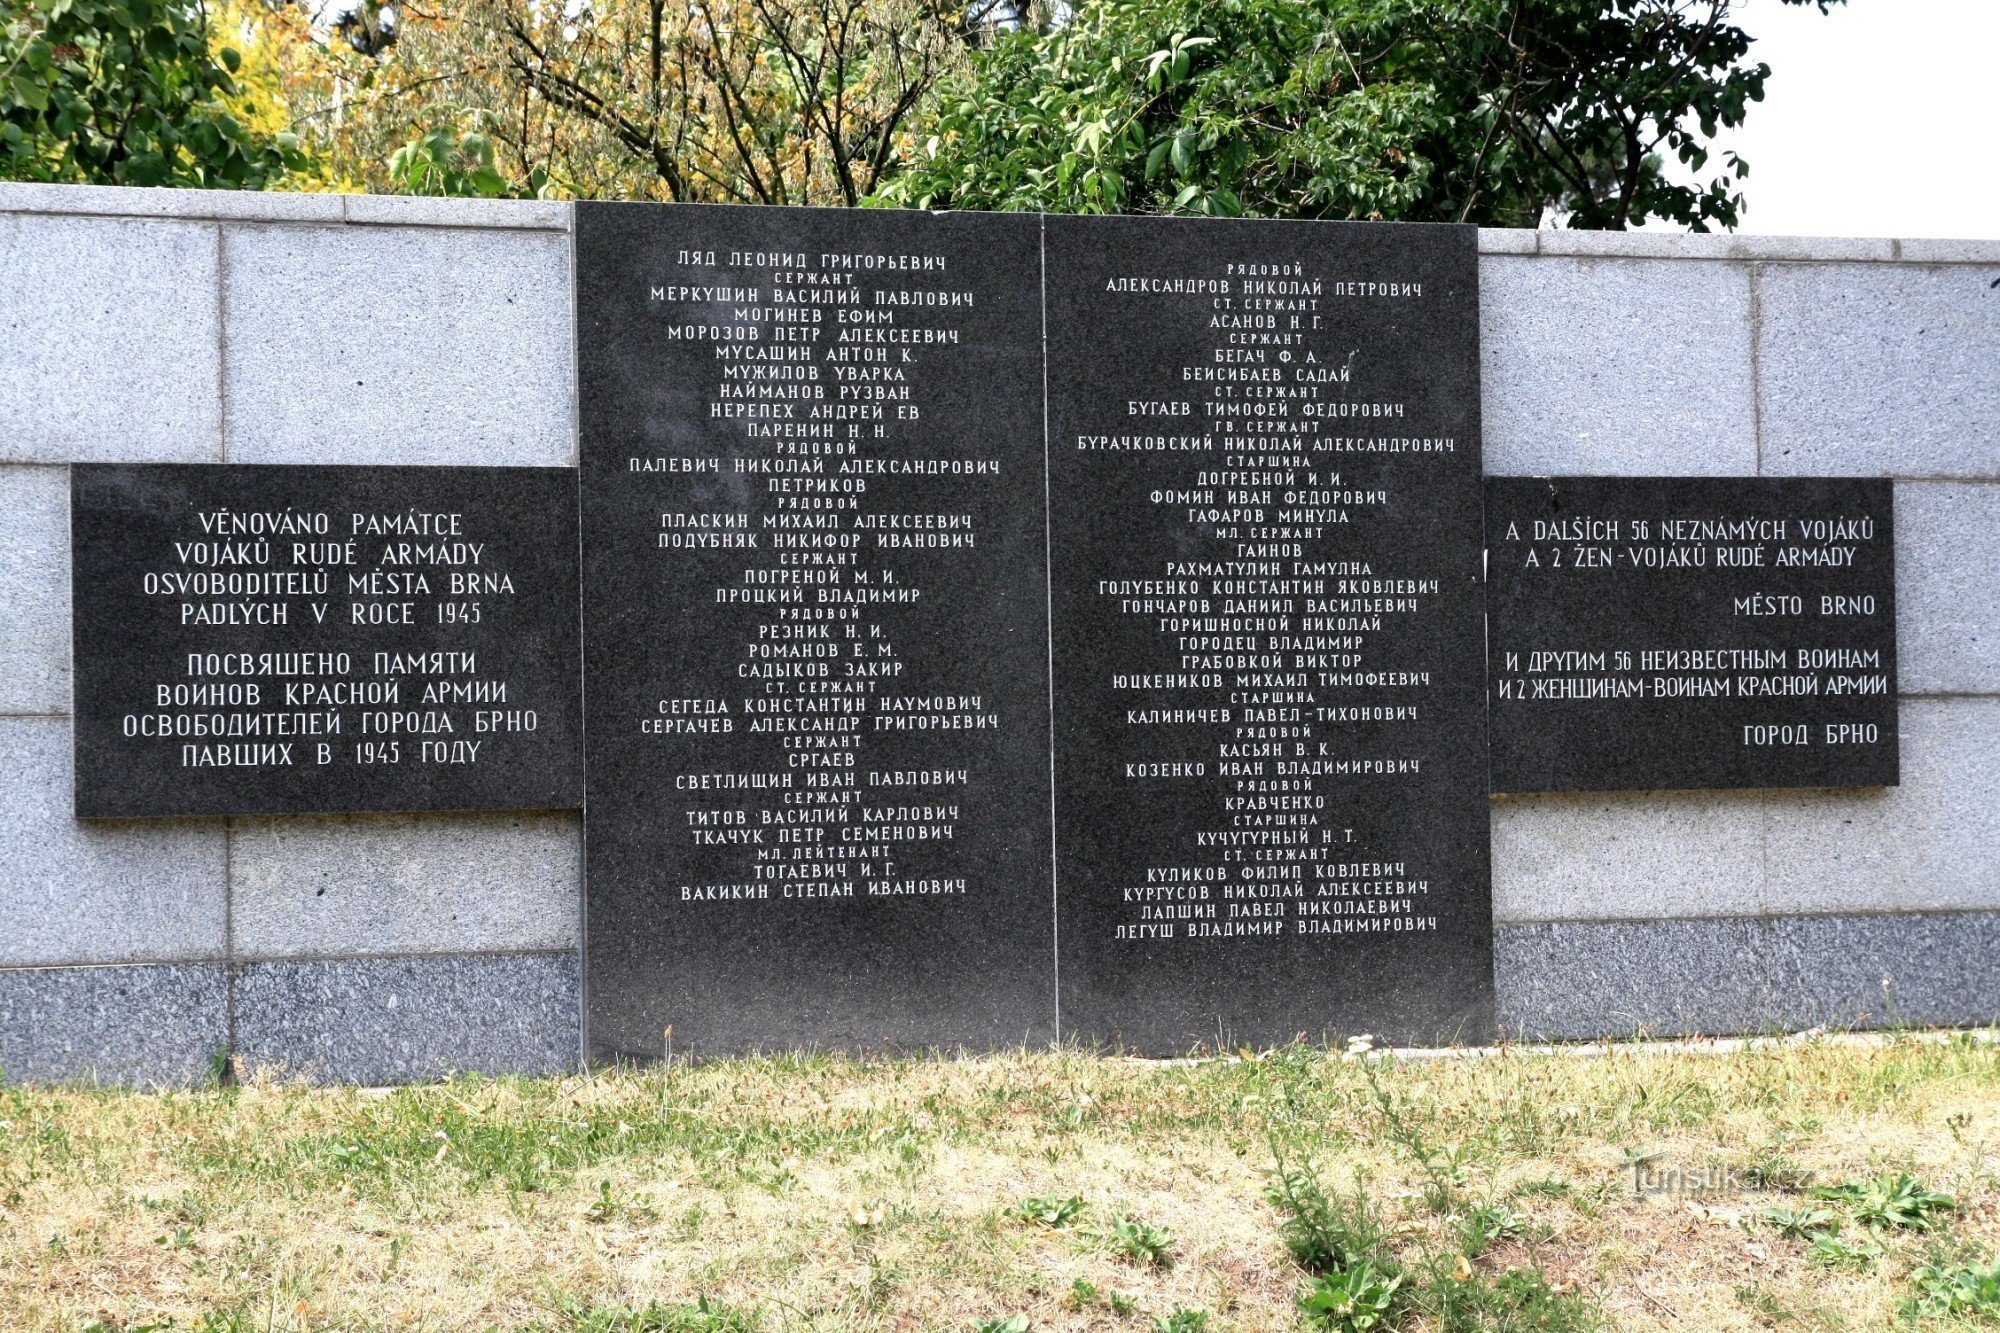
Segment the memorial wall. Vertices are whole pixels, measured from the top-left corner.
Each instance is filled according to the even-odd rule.
[[[1416,1042],[1993,1018],[1999,884],[1981,846],[2000,806],[1990,428],[1996,316],[1974,284],[1998,256],[1887,243],[1578,237],[1402,227],[213,196],[9,187],[0,305],[43,332],[0,382],[15,462],[0,465],[0,510],[20,558],[1,585],[0,748],[17,779],[0,915],[0,1067],[13,1077],[197,1078],[217,1052],[327,1078],[390,1081],[456,1068],[539,1069],[681,1049],[993,1047],[1060,1036],[1154,1053],[1365,1032]],[[132,400],[157,365],[202,365],[214,375]]]

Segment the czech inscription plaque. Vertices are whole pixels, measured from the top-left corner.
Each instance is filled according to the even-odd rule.
[[[75,814],[90,817],[559,808],[579,805],[582,786],[575,474],[569,469],[219,465],[77,465],[72,468]]]
[[[658,1057],[671,1027],[675,1049],[709,1052],[802,1046],[992,1046],[1052,1035],[1053,999],[1038,219],[1000,216],[581,203],[576,220],[578,350],[590,759],[586,840],[588,1029],[596,1057]]]
[[[1054,691],[1062,1031],[1165,1055],[1199,1042],[1262,1043],[1363,1031],[1398,1041],[1485,1040],[1493,1022],[1483,700],[1476,251],[1470,227],[1046,218]]]
[[[1898,780],[1891,482],[1876,479],[1492,478],[1486,484],[1488,513],[1492,763],[1494,790],[1505,792],[1886,785]]]

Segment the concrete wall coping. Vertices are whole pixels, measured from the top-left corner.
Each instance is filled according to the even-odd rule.
[[[176,189],[0,182],[0,213],[15,213],[282,223],[414,226],[559,231],[568,231],[570,207],[562,202],[242,191]]]
[[[567,231],[571,206],[562,201],[449,199],[423,197],[172,189],[0,182],[0,212],[281,223],[379,225]],[[1479,246],[1482,254],[1775,262],[1848,262],[2000,265],[2000,239],[1777,236],[1481,228]]]
[[[1481,228],[1480,253],[1569,257],[1774,262],[1851,262],[1945,264],[2000,264],[2000,239],[1882,238],[1835,236],[1769,236],[1737,234],[1498,229]]]

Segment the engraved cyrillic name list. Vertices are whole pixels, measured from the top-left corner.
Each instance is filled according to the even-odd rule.
[[[1050,219],[1048,238],[1059,870],[1065,1030],[1166,1050],[1214,1039],[1265,1040],[1345,1029],[1433,1036],[1485,1021],[1485,986],[1462,963],[1483,956],[1487,894],[1479,709],[1478,452],[1469,247],[1451,230],[1380,233],[1344,228],[1139,222],[1085,226]]]
[[[680,951],[593,959],[593,1032],[620,1052],[649,1052],[670,1023],[709,1050],[812,1038],[848,1043],[961,1040],[1015,1014],[982,1015],[949,1000],[953,967],[994,968],[996,949],[1041,952],[1018,965],[1046,978],[1046,707],[1042,684],[1039,424],[1035,380],[1031,230],[1003,229],[991,256],[960,227],[878,216],[865,229],[838,215],[701,210],[651,213],[655,228],[617,228],[650,213],[608,210],[605,259],[626,286],[588,296],[584,391],[590,629],[592,930],[676,937]]]
[[[733,552],[742,563],[713,562],[712,601],[742,637],[710,645],[737,659],[737,683],[727,694],[665,696],[639,730],[659,737],[738,736],[735,767],[676,772],[689,847],[737,851],[721,861],[729,879],[677,885],[681,903],[966,894],[969,879],[948,869],[916,878],[907,846],[955,842],[971,772],[958,734],[999,729],[1002,717],[965,660],[911,662],[910,612],[921,610],[928,576],[977,554],[979,493],[1001,478],[997,456],[931,456],[922,451],[924,380],[950,375],[974,292],[952,285],[946,255],[688,249],[674,256],[680,278],[651,286],[671,341],[687,341],[718,370],[705,417],[727,425],[705,454],[631,456],[631,472],[685,475],[684,507],[663,508],[654,548],[662,553]],[[909,749],[880,744],[890,736],[936,736],[916,768],[890,762]]]
[[[1741,786],[1877,785],[1897,781],[1891,485],[1879,480],[1499,478],[1488,481],[1492,635],[1491,685],[1494,789],[1512,791]]]
[[[75,474],[78,695],[78,811],[84,815],[399,810],[575,805],[579,800],[573,478],[560,470],[158,467],[80,467]]]

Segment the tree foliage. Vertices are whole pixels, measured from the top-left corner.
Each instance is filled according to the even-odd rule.
[[[304,161],[290,135],[265,133],[245,123],[232,104],[241,93],[233,76],[242,60],[233,46],[211,47],[207,13],[180,0],[14,0],[0,29],[0,177],[51,182],[265,188]]]
[[[294,61],[293,84],[309,138],[354,178],[376,188],[443,187],[491,191],[493,172],[508,192],[748,203],[855,204],[879,185],[910,120],[943,72],[962,55],[961,7],[946,0],[540,0],[466,0],[434,14],[407,11],[396,25],[393,45],[327,41]],[[491,149],[484,167],[471,161]]]
[[[901,206],[1458,221],[1528,227],[1559,219],[1576,228],[1622,228],[1658,218],[1702,230],[1739,221],[1746,164],[1729,153],[1713,164],[1706,143],[1762,97],[1768,66],[1746,62],[1751,39],[1730,21],[1730,0],[1086,0],[1067,23],[1029,25],[997,41],[968,72],[943,88],[928,129],[908,142],[902,171],[875,200]],[[1671,180],[1664,158],[1677,158],[1693,183]],[[1841,0],[1785,0],[1827,8]]]
[[[454,134],[450,129],[434,129],[396,150],[388,160],[388,177],[400,193],[413,195],[488,198],[532,193],[539,183],[531,181],[527,190],[518,189],[497,169],[495,150],[489,137],[476,133]]]
[[[275,182],[390,192],[778,203],[1412,219],[1619,228],[1661,219],[1702,230],[1739,221],[1747,164],[1708,145],[1761,98],[1767,74],[1724,0],[571,0],[466,0],[420,9],[391,0],[357,0],[336,11],[294,0],[18,0],[0,21],[0,174],[26,179],[259,187]],[[1842,0],[1783,0],[1825,9]]]

